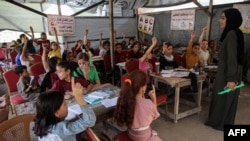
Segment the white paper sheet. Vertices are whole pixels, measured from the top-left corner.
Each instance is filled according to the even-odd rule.
[[[102,104],[103,105],[107,108],[114,106],[117,104],[118,97],[114,97],[114,98],[101,100],[103,101],[101,102]]]
[[[172,69],[170,70],[161,70],[161,74],[169,74],[173,73],[174,70]]]
[[[175,71],[190,71],[188,69],[182,68],[176,68]]]
[[[109,97],[110,95],[106,93],[95,91],[97,92],[93,92],[89,94],[88,95],[89,98],[97,98],[104,99]]]
[[[207,65],[209,66],[205,66],[204,68],[211,69],[217,69],[219,67],[215,65]]]
[[[188,76],[190,72],[186,71],[176,71],[172,73],[172,77],[187,77]]]
[[[119,63],[115,64],[118,66],[125,67],[125,62],[121,62]]]
[[[76,116],[81,114],[82,112],[82,111],[79,104],[73,104],[75,105],[68,106],[68,113],[66,118],[64,119],[66,120],[70,120],[76,117]]]
[[[162,74],[163,77],[167,77],[167,78],[172,76],[172,74],[170,73],[166,73]]]

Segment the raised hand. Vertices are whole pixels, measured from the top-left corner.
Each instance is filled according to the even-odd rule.
[[[165,45],[165,41],[162,47],[162,51],[163,55],[166,49],[167,49],[167,45]]]
[[[33,27],[31,26],[29,27],[31,32],[33,33]]]
[[[126,33],[122,32],[122,36],[125,37],[126,35]]]
[[[207,32],[208,28],[206,27],[204,27],[203,30],[203,32]]]
[[[195,31],[192,31],[191,34],[191,38],[193,39],[196,35]]]
[[[152,86],[152,90],[150,90],[148,94],[151,99],[155,104],[156,102],[156,97],[155,88],[153,84]]]
[[[157,44],[157,39],[158,38],[154,37],[152,39],[152,44],[155,45]]]
[[[84,89],[82,85],[79,83],[75,83],[75,79],[73,76],[71,79],[72,92],[76,99],[77,98],[82,98],[83,93]]]
[[[75,83],[75,78],[73,77],[72,76],[71,81],[72,93],[74,96],[77,102],[80,106],[83,106],[87,104],[85,100],[84,100],[82,95],[85,93],[86,93],[86,91],[80,83]]]

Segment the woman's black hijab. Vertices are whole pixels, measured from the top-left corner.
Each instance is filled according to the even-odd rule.
[[[242,22],[242,18],[241,14],[238,9],[232,8],[231,8],[224,11],[222,12],[225,14],[226,20],[226,25],[221,36],[220,41],[222,42],[225,38],[228,32],[232,30],[234,30],[236,32],[237,38],[237,45],[238,43],[237,50],[237,58],[240,65],[243,60],[244,56],[244,39],[242,31],[238,28],[241,26]]]

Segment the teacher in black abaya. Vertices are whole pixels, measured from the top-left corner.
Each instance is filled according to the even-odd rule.
[[[238,82],[241,82],[242,71],[242,67],[241,62],[244,51],[244,40],[242,31],[239,28],[242,23],[242,16],[238,9],[231,8],[222,12],[219,22],[220,22],[220,27],[224,29],[221,36],[220,41],[221,43],[219,51],[219,55],[218,70],[216,75],[215,82],[211,99],[211,103],[209,113],[209,117],[205,125],[211,126],[213,128],[217,130],[224,130],[224,125],[230,125],[234,124],[237,108],[238,101],[238,97],[240,93],[240,89],[234,89]],[[218,92],[222,91],[226,87],[230,88],[233,91],[219,96]]]

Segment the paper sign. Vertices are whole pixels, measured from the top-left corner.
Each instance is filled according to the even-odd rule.
[[[75,20],[73,16],[63,16],[53,15],[49,15],[47,16],[48,20],[48,25],[49,35],[55,36],[54,28],[56,28],[57,34],[59,36],[73,36],[75,33]]]
[[[240,28],[242,31],[242,32],[246,33],[250,33],[250,4],[235,4],[233,7],[239,10],[241,13],[243,19],[242,26],[241,24]]]
[[[195,14],[195,9],[190,9],[192,10],[180,10],[172,11],[171,14],[171,30],[194,30]]]
[[[154,19],[155,21],[154,17],[143,15],[139,15],[138,28],[139,31],[152,35],[153,33]]]

